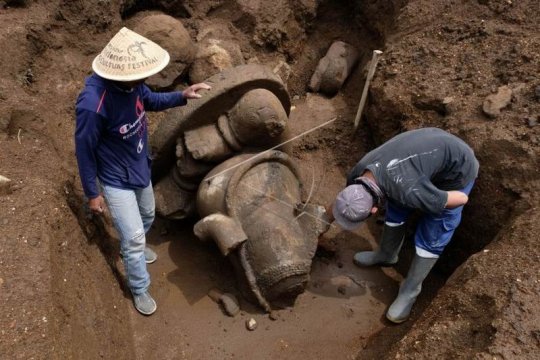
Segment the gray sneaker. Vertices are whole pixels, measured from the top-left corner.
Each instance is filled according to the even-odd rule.
[[[145,258],[145,262],[148,264],[150,264],[156,261],[157,259],[157,254],[151,249],[147,247],[145,247],[144,252]]]
[[[148,291],[141,294],[133,294],[134,306],[141,314],[146,315],[151,315],[156,311],[157,307],[156,303],[149,293]]]
[[[147,247],[145,247],[144,252],[145,259],[145,263],[148,264],[154,263],[157,259],[158,257],[156,253],[154,251]],[[120,257],[123,262],[124,257],[121,251],[120,253]]]

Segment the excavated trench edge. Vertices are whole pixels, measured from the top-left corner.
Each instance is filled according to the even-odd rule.
[[[123,278],[115,262],[116,254],[118,250],[112,244],[114,243],[107,234],[106,227],[102,221],[94,219],[90,220],[83,210],[83,201],[74,195],[66,197],[66,201],[78,220],[81,228],[90,242],[96,242],[107,261],[108,265],[124,291]],[[430,304],[432,299],[436,296],[437,290],[429,295],[428,299],[425,295],[421,305],[422,311],[417,311],[413,314],[413,318],[406,323],[399,326],[389,326],[377,333],[373,335],[365,349],[361,350],[358,355],[359,358],[370,358],[375,349],[378,357],[382,357],[390,351],[391,345],[397,342],[405,336],[420,316],[423,310]],[[469,256],[480,250],[490,243],[497,236],[498,230],[480,241],[482,246],[466,255],[461,262],[456,262],[452,259],[442,258],[439,262],[439,266],[447,267],[450,270],[445,270],[442,277],[443,282],[461,265],[466,262]],[[472,218],[470,223],[463,223],[453,239],[454,244],[459,241],[462,232],[468,233],[468,227],[474,227],[474,222]],[[393,26],[393,20],[385,25],[386,29],[386,33],[380,34],[382,39],[387,38],[391,33],[391,29]],[[88,233],[87,229],[89,224],[95,225],[96,233],[92,234]],[[65,185],[70,189],[69,193],[74,194],[73,185],[69,183]],[[373,118],[368,121],[377,122],[384,122],[384,119],[379,119]],[[383,137],[387,134],[378,134]],[[511,206],[508,213],[512,212]],[[500,224],[499,229],[504,226]],[[402,266],[398,264],[398,269]],[[386,351],[381,352],[382,348]]]

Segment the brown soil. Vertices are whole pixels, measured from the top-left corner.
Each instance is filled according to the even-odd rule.
[[[539,161],[540,67],[540,10],[537,0],[508,1],[504,0],[453,1],[441,0],[320,1],[190,0],[179,2],[150,0],[70,1],[0,1],[0,174],[12,180],[11,192],[0,197],[0,358],[118,359],[131,358],[197,359],[396,358],[540,358],[539,279]],[[374,246],[381,227],[374,221],[354,234],[334,228],[323,239],[332,252],[321,249],[315,258],[309,288],[291,309],[280,310],[276,322],[242,299],[242,314],[230,319],[205,295],[213,286],[239,295],[229,266],[214,246],[199,243],[192,233],[192,223],[156,222],[148,241],[161,258],[149,267],[153,281],[151,290],[158,302],[158,313],[148,318],[137,314],[122,284],[117,242],[107,222],[86,216],[73,147],[74,104],[94,56],[121,26],[133,26],[143,15],[162,12],[179,18],[195,40],[198,30],[209,24],[225,24],[234,35],[247,61],[257,61],[273,68],[281,59],[292,67],[287,83],[294,107],[290,117],[291,134],[296,134],[337,116],[338,121],[293,143],[290,153],[298,160],[306,188],[315,188],[313,203],[327,204],[344,184],[344,174],[368,149],[403,130],[436,125],[464,138],[476,151],[482,169],[459,231],[428,280],[410,321],[400,326],[391,326],[382,318],[410,261],[410,248],[395,269],[357,269],[350,263],[353,252]],[[309,77],[333,40],[345,40],[365,52],[361,62],[338,95],[331,99],[306,92]],[[363,85],[363,67],[375,47],[385,51],[372,85],[366,115],[358,134],[352,134],[352,122]],[[481,109],[485,97],[504,84],[514,89],[511,103],[494,120],[483,116]],[[259,324],[254,332],[246,331],[244,321],[252,316]],[[442,99],[452,97],[451,107],[444,107]]]

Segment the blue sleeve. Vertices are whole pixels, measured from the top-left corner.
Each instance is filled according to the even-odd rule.
[[[89,110],[77,109],[76,114],[75,149],[78,164],[79,172],[85,196],[89,199],[97,197],[100,193],[97,184],[97,171],[96,150],[99,143],[103,125],[102,117],[94,112]]]
[[[151,111],[159,111],[187,104],[187,100],[185,99],[180,91],[163,93],[156,93],[151,91],[144,83],[141,87],[143,102],[146,110]]]

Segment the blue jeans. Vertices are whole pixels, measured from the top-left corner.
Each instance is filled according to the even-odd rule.
[[[130,289],[133,294],[141,294],[147,291],[150,284],[150,277],[146,265],[144,253],[146,242],[145,234],[150,228],[153,222],[155,215],[155,204],[152,183],[145,188],[133,190],[129,189],[121,189],[113,187],[107,185],[103,185],[103,193],[109,209],[116,229],[119,234],[121,242],[121,250],[126,273]]]
[[[434,258],[438,258],[442,253],[447,244],[449,243],[456,229],[460,223],[463,206],[450,209],[444,209],[442,213],[438,214],[434,214],[424,213],[418,224],[415,234],[415,242],[416,252],[420,257]],[[394,224],[403,224],[414,209],[405,208],[388,201],[385,221]],[[468,195],[472,189],[474,181],[459,191]]]

